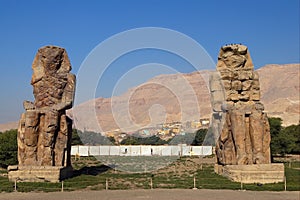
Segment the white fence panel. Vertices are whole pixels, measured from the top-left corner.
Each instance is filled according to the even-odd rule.
[[[130,147],[128,146],[120,146],[120,155],[123,156],[128,156],[129,154]]]
[[[171,156],[180,156],[181,154],[181,150],[180,146],[170,146],[171,150]]]
[[[108,146],[110,149],[110,154],[108,155],[120,155],[120,150],[119,146]]]
[[[191,149],[191,155],[200,155],[198,156],[202,155],[203,150],[202,146],[192,146]]]
[[[130,146],[130,156],[139,156],[141,153],[140,149],[141,151],[141,146],[139,145],[135,146]]]
[[[78,146],[79,150],[79,155],[82,156],[89,156],[89,146]]]
[[[110,155],[110,150],[109,146],[100,146],[100,155],[106,156],[104,155]]]
[[[100,146],[89,146],[89,155],[93,156],[97,156],[100,155]]]
[[[190,146],[182,146],[182,154],[180,155],[185,156],[190,156]]]
[[[153,155],[154,156],[194,156],[192,155],[199,156],[207,156],[213,154],[213,150],[212,146],[202,146],[172,145],[168,146],[160,145],[134,145],[112,146],[83,146],[77,145],[79,146],[71,146],[71,155],[88,156],[96,156],[100,155],[105,156],[149,156]]]
[[[171,148],[169,146],[165,146],[161,148],[161,155],[164,156],[170,156],[171,154]]]
[[[151,156],[153,153],[153,147],[151,146],[141,146],[141,150],[140,155],[143,156]]]
[[[161,150],[162,146],[152,146],[153,151],[153,155],[157,156],[161,156]]]
[[[213,151],[213,150],[212,146],[202,146],[203,149],[202,154],[203,155],[205,156],[212,155]]]
[[[71,155],[80,155],[79,152],[79,146],[71,146]]]

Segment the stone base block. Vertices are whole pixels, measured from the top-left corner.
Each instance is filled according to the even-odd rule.
[[[215,167],[215,173],[222,175],[235,182],[250,183],[261,183],[259,184],[274,183],[283,182],[284,180],[284,164],[280,163],[280,164],[275,163],[277,164],[264,164],[242,165],[226,165],[224,166],[216,164]]]
[[[73,169],[71,166],[67,167],[57,166],[21,166],[15,165],[13,166],[9,166],[8,169],[8,177],[10,181],[14,181],[16,180],[20,182],[58,182],[67,178],[71,177],[73,174]]]

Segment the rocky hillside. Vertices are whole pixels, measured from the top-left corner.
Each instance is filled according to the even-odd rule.
[[[299,84],[300,76],[300,64],[289,64],[285,65],[268,65],[257,70],[259,72],[260,80],[261,92],[262,96],[261,99],[265,106],[265,110],[266,110],[269,116],[275,117],[279,117],[283,119],[283,125],[285,126],[299,123],[300,109],[300,105],[299,101],[300,95],[300,82]]]
[[[188,74],[182,74],[162,75],[158,76],[139,86],[131,89],[123,95],[109,99],[101,98],[95,99],[96,113],[98,120],[103,131],[113,130],[121,127],[123,131],[130,132],[144,127],[155,126],[160,123],[167,122],[185,121],[196,120],[202,117],[209,117],[211,108],[210,105],[210,98],[206,80],[208,79],[209,71],[202,71]],[[75,111],[79,113],[75,118],[77,122],[85,119],[89,119],[89,115],[94,114],[85,111],[95,102],[91,101],[80,105],[75,108]],[[92,121],[88,121],[83,126],[80,124],[76,124],[79,129],[96,130],[95,123]]]
[[[79,115],[77,115],[75,121],[85,121],[84,125],[78,122],[76,128],[90,130],[97,130],[96,124],[92,120],[88,120],[91,113],[86,112],[88,107],[92,107],[95,102],[96,114],[102,131],[107,131],[121,128],[123,131],[130,132],[145,127],[150,127],[163,122],[189,121],[196,120],[200,118],[209,118],[211,114],[210,96],[207,84],[208,82],[209,71],[201,71],[188,74],[182,74],[162,75],[158,76],[135,88],[130,89],[127,93],[111,99],[105,98],[100,98],[81,104],[75,108]],[[268,65],[258,70],[260,78],[261,92],[261,100],[265,106],[265,109],[269,116],[282,118],[284,126],[299,123],[299,80],[300,76],[299,71],[299,64],[290,64],[286,65]]]
[[[18,125],[18,122],[8,122],[10,123],[0,124],[0,132],[1,132],[12,129],[17,129]]]
[[[106,131],[118,129],[121,127],[123,131],[130,132],[145,127],[154,126],[165,121],[168,122],[197,120],[200,118],[210,118],[211,113],[210,98],[208,87],[208,83],[209,71],[200,71],[187,74],[160,75],[137,87],[131,89],[123,95],[111,98],[99,98],[83,103],[75,108],[76,112],[81,113],[74,117],[78,129],[97,130],[97,123],[90,119],[93,114],[91,107],[95,104],[96,115],[102,131]],[[284,127],[291,124],[298,124],[300,112],[299,94],[300,88],[299,84],[300,74],[300,64],[288,64],[286,65],[267,65],[257,70],[259,74],[261,90],[261,99],[269,116],[282,118]],[[0,131],[16,127],[17,123],[6,124],[0,125]],[[77,122],[84,121],[84,124]],[[71,117],[74,114],[70,113]]]

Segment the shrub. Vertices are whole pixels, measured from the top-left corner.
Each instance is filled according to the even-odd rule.
[[[17,164],[17,153],[18,149],[17,144],[17,130],[8,130],[10,131],[6,131],[0,134],[0,166],[4,168],[5,168],[9,165],[13,165]]]

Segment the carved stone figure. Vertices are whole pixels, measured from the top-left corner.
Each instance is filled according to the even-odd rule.
[[[264,107],[260,101],[260,90],[258,74],[254,70],[254,69],[247,46],[234,44],[221,47],[218,59],[217,68],[218,72],[211,75],[210,83],[210,87],[212,99],[213,115],[213,121],[216,125],[213,126],[216,132],[219,132],[216,144],[217,163],[220,165],[237,165],[260,164],[266,164],[270,163],[270,129],[266,113],[264,113]]]
[[[34,59],[32,66],[33,72],[31,82],[35,99],[34,103],[26,100],[23,104],[26,112],[21,115],[18,131],[18,156],[19,166],[70,166],[70,155],[72,127],[72,120],[66,116],[66,110],[72,108],[75,89],[75,75],[70,73],[71,65],[66,51],[62,48],[54,46],[46,46],[39,49]]]

